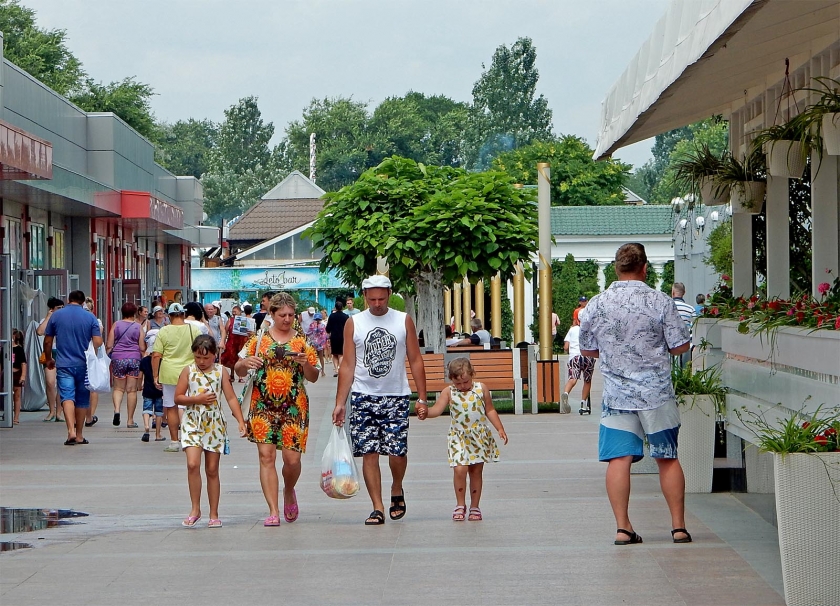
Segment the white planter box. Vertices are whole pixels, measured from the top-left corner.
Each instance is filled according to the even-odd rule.
[[[720,188],[715,184],[711,177],[705,177],[700,182],[700,191],[702,203],[707,206],[714,206],[723,205],[729,202],[730,194],[730,189],[728,186]],[[718,194],[714,195],[717,190]]]
[[[764,205],[764,199],[766,188],[766,183],[755,181],[749,181],[734,185],[730,188],[732,212],[736,214],[760,214]]]
[[[806,166],[808,150],[800,141],[781,140],[767,143],[765,147],[767,152],[767,169],[769,174],[774,177],[793,178],[798,179],[802,178]]]
[[[840,154],[840,113],[824,114],[822,121],[822,136],[827,154],[836,156]]]
[[[840,605],[840,453],[820,453],[816,454],[775,454],[775,487],[778,527],[785,599],[788,606]]]
[[[715,428],[716,414],[713,399],[707,395],[683,396],[685,402],[679,406],[681,421],[678,445],[678,457],[685,476],[685,492],[690,493],[710,493],[712,489],[712,481],[715,439]]]

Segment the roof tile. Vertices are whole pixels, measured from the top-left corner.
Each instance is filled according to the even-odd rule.
[[[647,205],[643,206],[630,205],[626,206],[556,206],[551,208],[551,231],[553,236],[595,236],[618,235],[650,235],[671,234],[673,226],[673,217],[670,205]]]
[[[298,199],[262,200],[249,209],[239,220],[230,227],[228,241],[260,241],[276,237],[313,221],[323,207],[324,201],[319,198],[300,198]]]

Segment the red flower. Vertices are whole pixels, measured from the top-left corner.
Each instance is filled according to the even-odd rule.
[[[767,304],[768,308],[774,311],[779,311],[781,308],[781,303],[778,301],[772,301]]]
[[[838,316],[835,322],[835,330],[840,330],[840,316]]]
[[[807,421],[803,423],[802,426],[803,429],[807,429],[810,425],[810,422],[807,422]]]
[[[717,307],[712,307],[711,310],[712,315],[719,315],[719,308]],[[838,325],[840,325],[840,317],[838,317]]]
[[[727,282],[731,279],[729,275],[725,274],[721,275],[721,281]]]
[[[796,319],[797,323],[801,323],[804,319],[804,313],[800,311],[796,313]]]
[[[833,428],[829,428],[823,433],[827,436],[833,436],[837,434],[837,431]]]
[[[823,295],[825,295],[830,289],[830,284],[826,282],[824,283],[820,283],[818,286],[818,292]]]
[[[820,446],[824,446],[828,444],[828,439],[824,436],[822,435],[818,435],[814,437],[814,441]]]

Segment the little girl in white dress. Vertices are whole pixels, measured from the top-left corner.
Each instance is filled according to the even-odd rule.
[[[428,409],[427,417],[432,418],[440,416],[448,404],[451,419],[448,437],[448,453],[449,465],[453,468],[456,505],[452,516],[454,521],[463,521],[466,517],[466,501],[467,475],[470,480],[470,504],[468,520],[473,521],[483,520],[479,505],[482,489],[482,475],[484,463],[499,461],[499,451],[488,422],[492,423],[505,445],[508,441],[505,430],[493,405],[491,393],[483,383],[474,381],[474,370],[468,358],[457,358],[448,365],[448,373],[453,385],[442,391],[434,405]]]

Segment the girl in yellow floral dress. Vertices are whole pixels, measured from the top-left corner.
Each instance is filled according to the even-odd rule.
[[[200,470],[202,451],[204,455],[208,497],[210,508],[209,529],[223,526],[218,514],[220,490],[219,471],[220,454],[226,452],[228,439],[225,418],[219,401],[223,395],[239,425],[240,436],[245,437],[246,426],[227,371],[221,364],[215,363],[218,348],[215,339],[207,335],[199,335],[192,343],[194,362],[182,370],[175,388],[175,404],[186,407],[181,423],[181,446],[186,454],[191,511],[181,524],[186,527],[195,527],[201,517],[200,508],[200,498],[202,483]]]
[[[269,312],[273,323],[269,328],[250,338],[240,353],[240,359],[235,366],[235,372],[242,377],[250,371],[255,372],[248,418],[248,439],[257,444],[260,467],[260,482],[270,512],[264,523],[265,527],[280,525],[279,510],[279,481],[276,468],[276,451],[281,450],[283,463],[284,495],[283,515],[286,522],[294,522],[300,513],[294,488],[301,472],[301,455],[305,450],[309,427],[309,401],[304,385],[304,379],[314,383],[319,377],[321,369],[317,352],[310,342],[293,327],[296,315],[294,299],[286,293],[279,293],[273,296],[269,304]]]
[[[456,497],[456,506],[453,512],[453,521],[463,521],[466,516],[466,501],[467,475],[470,481],[470,506],[468,520],[473,521],[483,520],[479,506],[482,490],[484,463],[499,461],[499,451],[487,421],[495,427],[505,445],[508,441],[507,435],[492,402],[491,393],[483,383],[474,381],[474,370],[468,358],[457,358],[448,365],[448,373],[453,385],[442,391],[434,405],[428,409],[427,417],[432,418],[440,416],[445,408],[449,405],[451,422],[448,437],[448,460],[454,472],[454,486]]]

